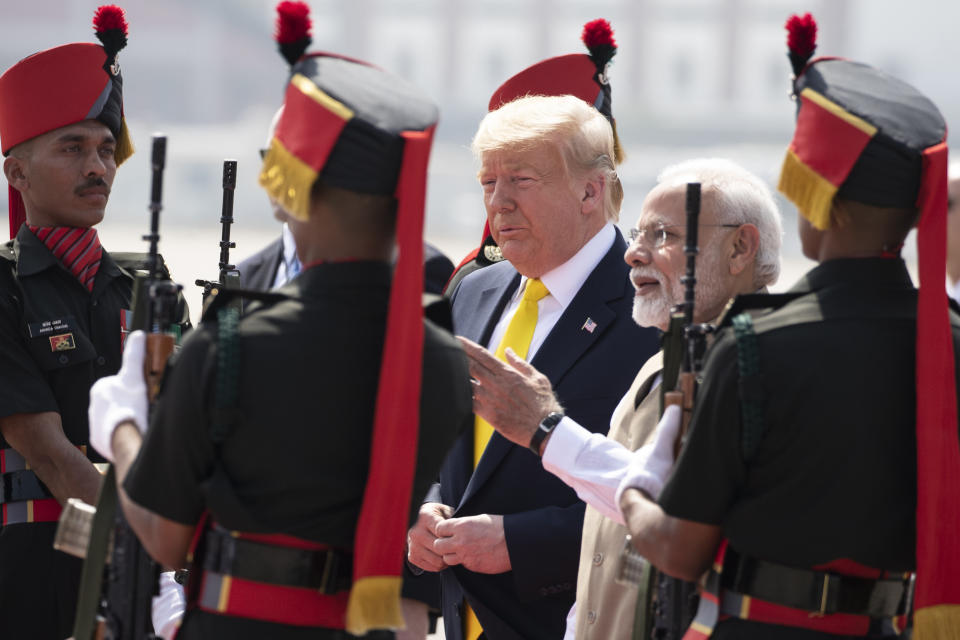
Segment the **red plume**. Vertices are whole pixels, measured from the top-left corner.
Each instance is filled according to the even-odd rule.
[[[123,9],[115,5],[104,5],[97,8],[94,18],[93,23],[96,33],[100,34],[112,30],[120,30],[124,36],[128,36],[128,28]]]
[[[613,31],[609,21],[599,18],[586,23],[583,28],[582,39],[587,47],[599,73],[603,73],[603,69],[616,53],[617,46],[613,36]]]
[[[279,44],[289,44],[310,36],[311,21],[309,15],[310,11],[309,7],[305,2],[284,0],[277,5],[277,14],[275,38]]]
[[[585,24],[582,33],[582,39],[587,48],[592,51],[594,48],[605,45],[616,48],[617,46],[613,36],[613,31],[609,22],[601,17]]]
[[[288,63],[292,66],[301,58],[312,40],[310,34],[311,24],[309,7],[305,2],[284,0],[277,5],[277,13],[275,37],[279,50]]]
[[[124,12],[121,8],[115,5],[104,5],[97,8],[93,21],[96,36],[101,42],[107,55],[104,69],[108,70],[114,66],[117,53],[125,47],[127,43],[128,28]]]
[[[796,76],[800,75],[816,48],[817,23],[809,12],[802,16],[792,15],[787,21],[785,25],[788,35],[787,41],[791,63]]]

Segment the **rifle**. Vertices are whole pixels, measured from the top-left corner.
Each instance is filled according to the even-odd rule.
[[[111,465],[101,486],[95,513],[86,512],[92,523],[85,557],[73,636],[77,640],[105,639],[126,640],[160,640],[153,632],[151,617],[152,599],[158,592],[159,567],[144,550],[117,505],[118,499],[114,469]],[[162,177],[165,161],[166,137],[156,134],[153,138],[150,233],[142,237],[149,243],[146,274],[137,273],[133,291],[133,327],[147,331],[144,374],[151,404],[156,397],[167,359],[173,351],[176,339],[172,329],[176,323],[178,300],[182,287],[160,276],[157,246],[159,239],[159,215],[162,208]]]
[[[234,195],[236,184],[237,160],[224,160],[223,169],[223,193],[222,208],[220,220],[221,228],[219,271],[219,276],[217,281],[197,279],[194,284],[203,288],[203,311],[206,311],[211,295],[216,296],[220,288],[228,288],[235,289],[240,287],[240,274],[235,265],[230,263],[229,254],[230,249],[236,246],[230,239],[230,227],[234,222],[233,213]],[[238,297],[230,303],[237,307],[239,312],[242,298]]]
[[[710,324],[699,324],[694,321],[699,219],[701,199],[701,184],[688,182],[686,194],[686,239],[684,249],[686,257],[686,271],[681,280],[685,287],[684,301],[672,308],[669,327],[663,338],[664,365],[661,389],[661,416],[668,405],[679,405],[682,410],[681,426],[673,452],[678,456],[684,442],[692,413],[698,375],[701,369],[707,336],[715,330]],[[696,585],[666,576],[650,566],[646,560],[636,552],[627,535],[617,579],[622,583],[646,585],[639,589],[636,620],[633,633],[634,638],[665,640],[680,640],[693,618],[698,604]]]
[[[686,272],[681,281],[685,287],[685,300],[672,310],[670,328],[664,347],[664,376],[662,388],[662,409],[675,404],[682,408],[681,425],[673,452],[677,457],[685,442],[696,393],[697,377],[702,367],[707,335],[713,332],[714,326],[695,323],[696,257],[699,253],[698,242],[699,219],[701,200],[701,184],[688,182],[686,196],[686,239],[684,249],[686,257]],[[697,608],[698,600],[696,584],[679,580],[656,571],[652,573],[650,585],[654,588],[650,614],[653,638],[665,640],[679,640],[691,623]]]
[[[671,405],[679,405],[682,410],[682,420],[678,438],[673,453],[678,456],[686,437],[691,417],[696,390],[696,379],[702,368],[707,336],[716,328],[706,323],[695,323],[694,318],[696,279],[696,257],[699,253],[698,242],[698,232],[701,197],[701,184],[688,182],[686,197],[686,240],[684,251],[687,261],[685,275],[680,279],[685,288],[685,300],[671,311],[670,329],[664,347],[664,361],[670,360],[674,370],[679,359],[679,371],[669,371],[665,363],[661,411]],[[681,357],[673,356],[679,346]]]

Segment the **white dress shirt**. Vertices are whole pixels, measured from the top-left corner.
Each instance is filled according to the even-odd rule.
[[[572,257],[564,263],[541,276],[540,279],[550,293],[538,302],[537,324],[525,360],[530,361],[589,276],[613,245],[617,231],[612,223],[608,223],[598,232]],[[523,276],[516,291],[512,295],[491,335],[487,348],[493,351],[497,348],[522,298],[527,278]]]
[[[296,253],[295,241],[287,223],[283,223],[282,231],[283,258],[278,266],[277,272],[273,284],[273,288],[280,287],[298,275],[302,266]]]

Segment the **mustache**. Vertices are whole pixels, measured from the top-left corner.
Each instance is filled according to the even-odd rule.
[[[663,284],[662,275],[661,273],[653,269],[648,269],[641,267],[635,267],[631,269],[630,274],[631,281],[634,282],[638,279],[644,278],[655,279],[658,283]]]
[[[103,178],[98,177],[96,178],[89,178],[75,188],[75,194],[79,195],[84,191],[92,188],[103,187],[107,189],[107,194],[109,194],[110,188]]]

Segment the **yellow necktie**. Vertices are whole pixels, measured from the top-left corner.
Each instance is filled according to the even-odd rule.
[[[518,356],[525,359],[536,327],[538,316],[538,301],[550,294],[545,285],[538,279],[528,279],[523,296],[495,352],[495,356],[504,361],[506,348],[510,346]],[[493,432],[492,427],[478,415],[475,420],[474,447],[474,467],[476,468],[484,450]]]
[[[548,288],[538,279],[529,279],[522,298],[495,352],[496,357],[505,361],[505,351],[508,346],[520,357],[526,359],[530,344],[537,324],[538,314],[538,301],[550,294]],[[493,428],[478,415],[475,419],[474,440],[474,467],[475,469],[493,432]],[[482,634],[482,628],[473,611],[465,602],[464,624],[466,640],[475,640]]]

